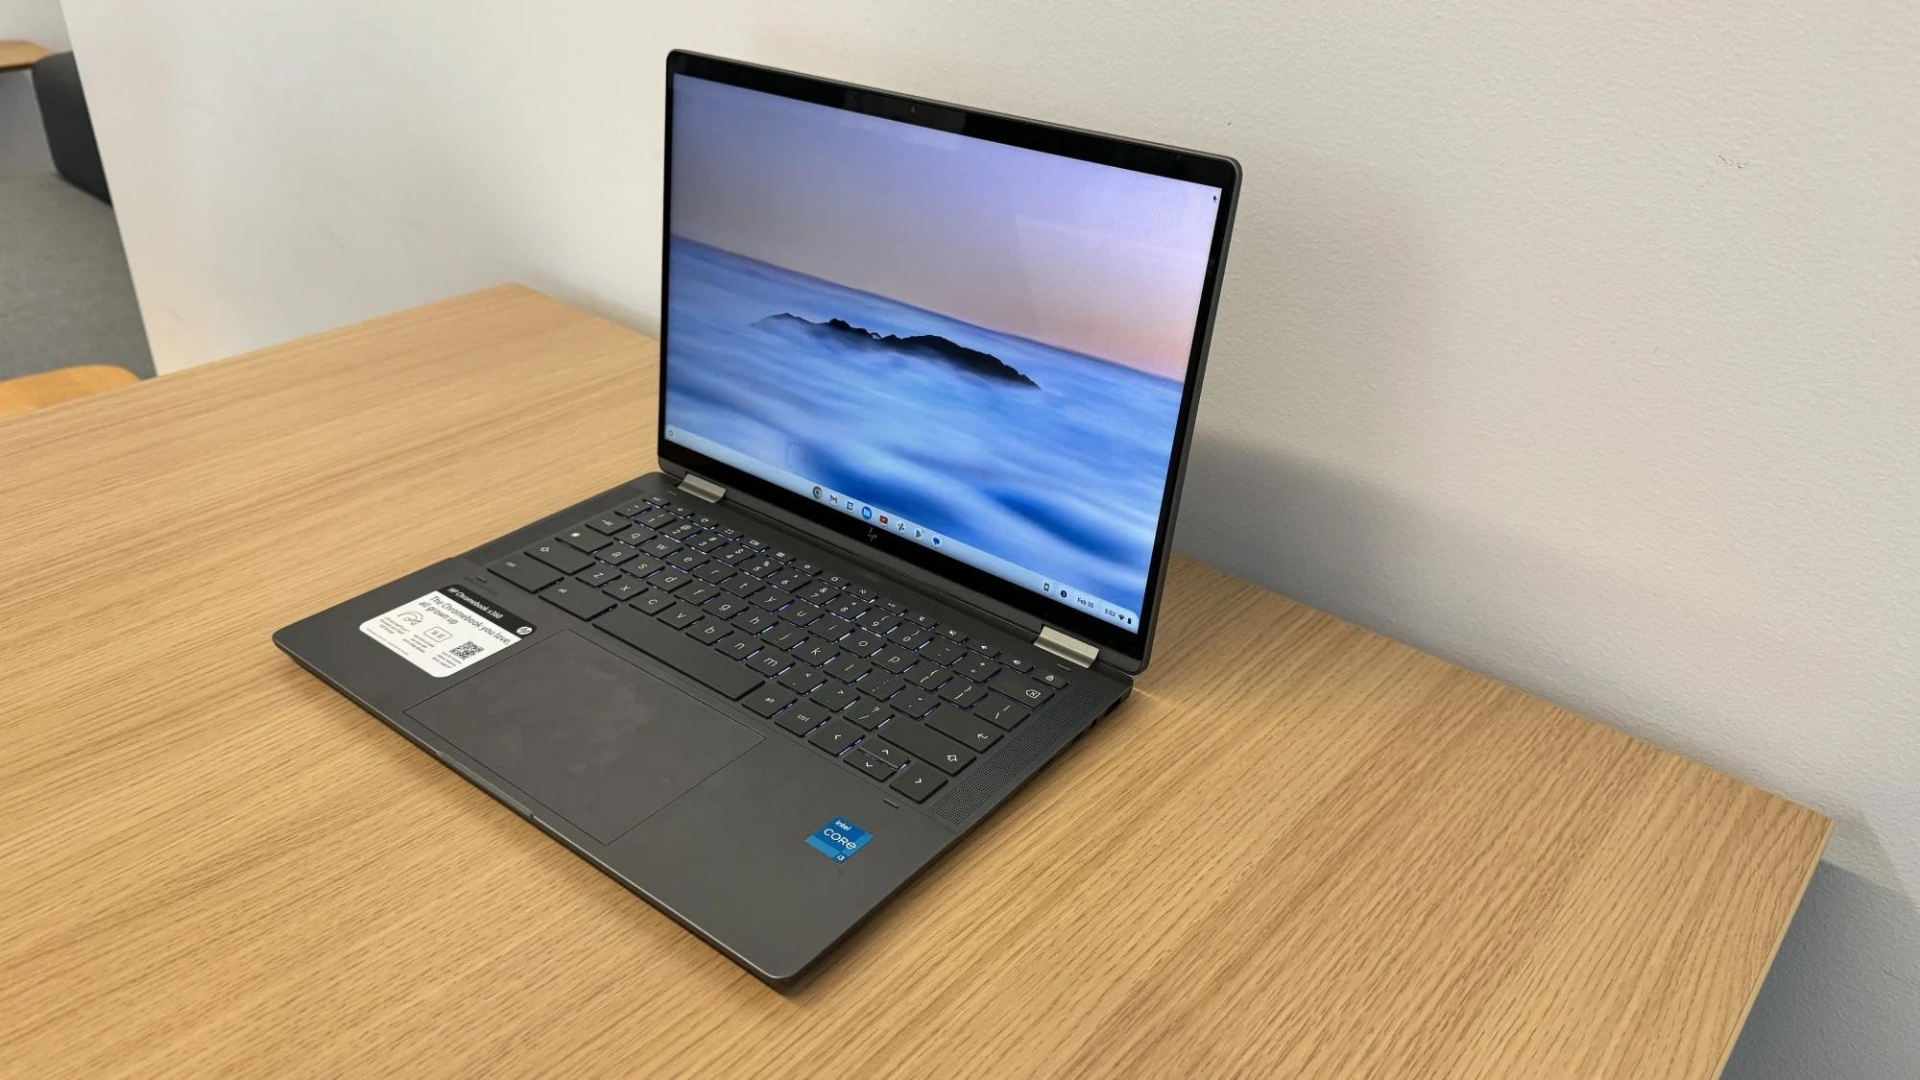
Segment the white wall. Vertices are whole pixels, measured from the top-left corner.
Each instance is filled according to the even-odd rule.
[[[1920,1059],[1920,723],[1920,475],[1920,175],[1920,9],[1903,0],[1794,5],[1628,1],[1554,13],[1518,0],[1464,6],[1260,3],[1220,11],[1131,0],[951,3],[450,3],[68,0],[156,362],[171,369],[504,279],[518,279],[648,329],[656,320],[661,56],[676,44],[1234,154],[1247,181],[1182,526],[1186,550],[1318,605],[1549,697],[1832,814],[1841,822],[1829,858],[1736,1059],[1735,1076],[1912,1076]]]
[[[0,174],[50,171],[52,166],[29,72],[0,73]],[[0,40],[30,40],[57,52],[70,47],[58,0],[0,0]]]

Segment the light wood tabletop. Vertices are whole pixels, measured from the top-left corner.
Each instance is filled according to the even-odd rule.
[[[138,377],[127,369],[109,365],[80,365],[20,376],[0,381],[0,418],[34,410],[137,383]]]
[[[0,72],[4,72],[29,68],[40,60],[52,55],[52,51],[34,42],[19,40],[0,40]]]
[[[268,642],[276,628],[651,469],[657,352],[649,340],[526,289],[506,286],[0,422],[0,971],[0,1075],[305,1074],[827,1075],[1714,1076],[1721,1067],[1821,851],[1830,823],[1811,810],[1184,558],[1173,567],[1155,661],[1132,698],[787,994],[773,992],[297,667]]]

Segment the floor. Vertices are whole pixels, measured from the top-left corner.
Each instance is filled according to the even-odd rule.
[[[109,364],[127,368],[143,378],[153,375],[151,359],[112,208],[48,172],[0,174],[0,379],[61,367],[85,364]]]

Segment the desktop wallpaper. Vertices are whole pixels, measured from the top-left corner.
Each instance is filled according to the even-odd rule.
[[[669,261],[667,422],[1124,608],[1140,610],[1217,207],[1218,189],[1032,152],[682,76],[676,78]]]

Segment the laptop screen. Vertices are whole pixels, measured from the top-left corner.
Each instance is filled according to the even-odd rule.
[[[1138,634],[1222,189],[960,135],[680,74],[674,76],[667,270],[664,438],[1120,629]]]

